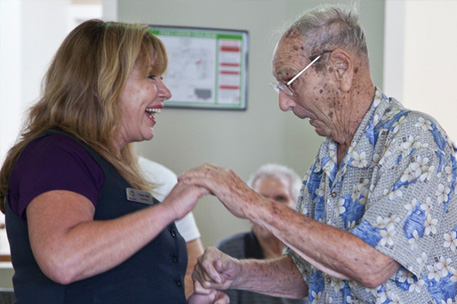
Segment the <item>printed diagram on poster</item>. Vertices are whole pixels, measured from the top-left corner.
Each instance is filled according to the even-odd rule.
[[[168,68],[163,80],[172,93],[172,98],[164,103],[165,107],[180,107],[245,110],[247,98],[247,63],[249,42],[248,32],[246,31],[199,28],[174,27],[150,25],[150,31],[161,39],[167,49],[168,59]]]

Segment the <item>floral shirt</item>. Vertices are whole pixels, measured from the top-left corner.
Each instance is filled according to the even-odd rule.
[[[351,144],[339,168],[337,164],[337,144],[327,138],[321,146],[317,158],[305,176],[297,205],[297,211],[316,220],[349,232],[359,237],[368,244],[397,261],[402,266],[387,282],[374,289],[370,289],[357,282],[337,279],[317,270],[289,248],[285,247],[285,253],[292,257],[309,287],[309,299],[311,303],[429,303],[448,304],[457,302],[457,205],[456,186],[457,166],[452,147],[445,133],[434,119],[422,113],[406,110],[397,100],[388,98],[377,88],[374,100],[357,131]]]

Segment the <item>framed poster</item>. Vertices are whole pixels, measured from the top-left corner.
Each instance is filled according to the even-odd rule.
[[[168,59],[168,68],[163,80],[172,93],[172,98],[164,103],[165,107],[201,108],[235,110],[246,110],[247,104],[247,86],[249,38],[248,31],[218,29],[181,27],[150,25],[150,31],[162,41],[167,49]]]

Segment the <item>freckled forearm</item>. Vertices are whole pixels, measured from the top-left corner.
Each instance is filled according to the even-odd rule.
[[[313,220],[279,204],[263,202],[257,214],[256,222],[266,228],[309,263],[318,269],[332,276],[342,279],[352,279],[364,283],[365,278],[375,276],[381,280],[386,280],[399,268],[393,260],[382,254],[353,234]]]
[[[235,289],[247,290],[260,293],[278,297],[301,298],[306,296],[308,289],[302,278],[300,273],[289,256],[283,256],[275,259],[263,260],[241,260],[242,270],[242,275],[232,287]]]

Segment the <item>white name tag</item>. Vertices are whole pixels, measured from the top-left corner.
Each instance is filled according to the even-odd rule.
[[[131,201],[146,204],[151,205],[155,204],[151,193],[149,192],[131,188],[126,188],[126,190],[127,200]]]

